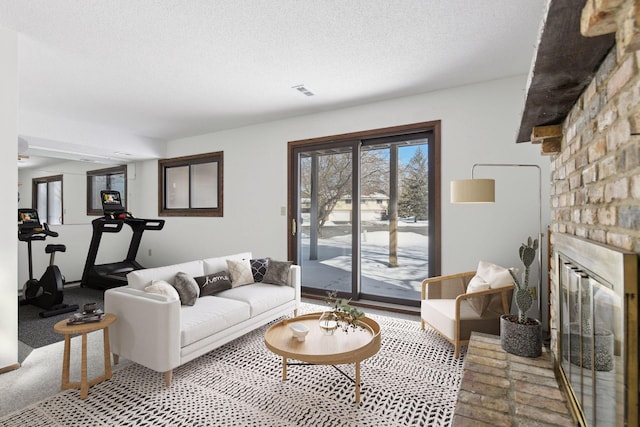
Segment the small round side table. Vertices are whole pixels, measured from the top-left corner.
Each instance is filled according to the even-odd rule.
[[[108,327],[116,321],[116,316],[110,313],[106,313],[103,319],[98,322],[72,325],[68,325],[66,319],[59,322],[54,325],[54,332],[65,335],[65,339],[61,386],[62,390],[72,388],[76,388],[80,389],[80,395],[81,399],[86,399],[88,395],[88,391],[89,387],[112,377],[109,341]],[[104,351],[104,375],[95,378],[90,380],[87,379],[87,333],[91,332],[103,329]],[[79,382],[70,382],[70,345],[71,335],[82,334],[81,373],[81,378]]]

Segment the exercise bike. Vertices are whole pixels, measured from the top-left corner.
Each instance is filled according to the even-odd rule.
[[[32,241],[42,241],[49,237],[58,237],[58,233],[50,230],[47,223],[41,224],[36,209],[18,209],[18,240],[28,242],[28,256],[29,280],[23,285],[23,298],[20,302],[21,305],[31,304],[46,310],[38,314],[43,318],[78,310],[78,305],[68,305],[63,303],[63,295],[64,279],[58,267],[54,264],[56,252],[66,252],[66,246],[62,244],[48,244],[45,248],[45,253],[50,254],[50,263],[39,280],[33,277],[32,254]]]

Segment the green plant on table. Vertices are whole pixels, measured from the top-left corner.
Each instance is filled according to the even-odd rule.
[[[537,248],[538,250],[538,239],[533,240],[530,236],[526,243],[522,243],[519,249],[519,256],[524,265],[523,279],[522,284],[510,268],[509,271],[514,281],[516,287],[515,294],[515,301],[518,308],[518,322],[522,324],[527,323],[527,318],[526,314],[533,304],[533,297],[528,285],[529,279],[530,266],[535,259]]]
[[[355,330],[359,328],[365,329],[364,325],[359,320],[365,317],[365,313],[357,308],[350,305],[351,299],[338,298],[336,290],[327,292],[328,297],[324,300],[331,308],[331,312],[336,316],[338,324],[344,332],[348,332],[351,329]]]

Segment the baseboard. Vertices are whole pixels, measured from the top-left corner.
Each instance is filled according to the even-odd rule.
[[[17,369],[21,367],[22,366],[18,363],[16,363],[6,367],[0,368],[0,374],[4,374],[4,373],[12,371]]]

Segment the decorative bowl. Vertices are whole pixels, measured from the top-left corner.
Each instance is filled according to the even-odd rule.
[[[303,324],[298,322],[294,322],[289,324],[288,325],[292,332],[295,338],[300,342],[306,341],[305,340],[305,338],[309,331],[308,327]]]

